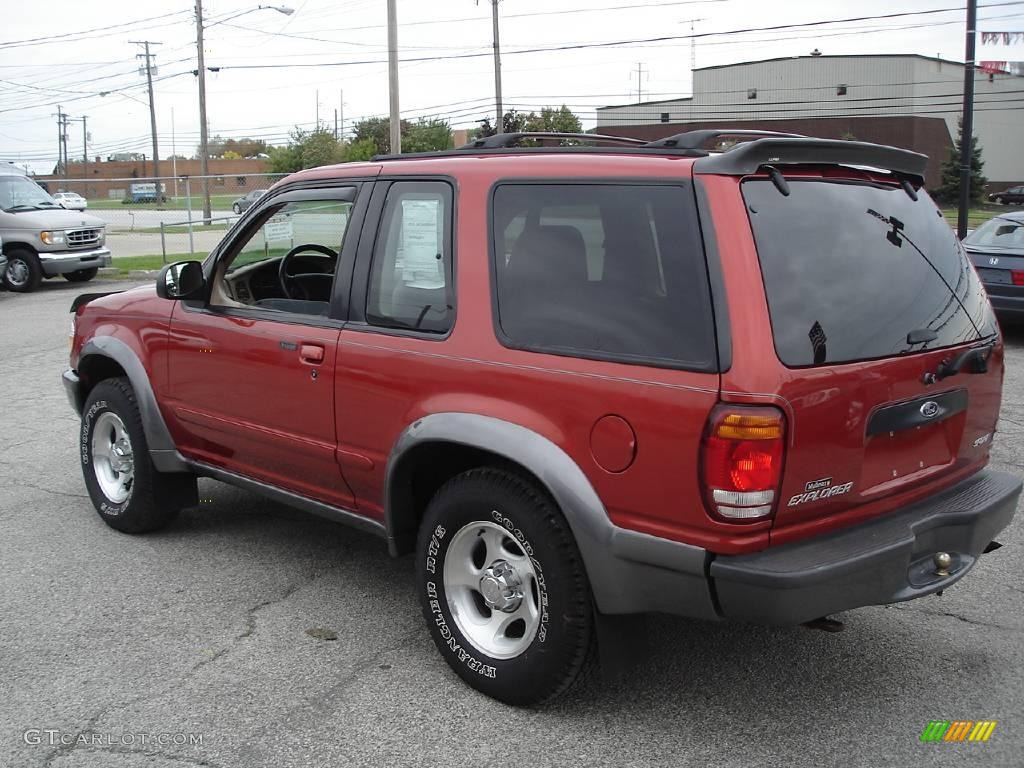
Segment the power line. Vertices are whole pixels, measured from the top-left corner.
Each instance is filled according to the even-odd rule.
[[[70,32],[29,39],[0,42],[0,50],[4,50],[29,45],[46,44],[52,42],[59,42],[67,38],[99,32],[106,36],[110,30],[146,23],[189,13],[189,11],[176,11],[174,12],[117,24],[109,24],[101,27],[75,32]]]
[[[677,35],[667,35],[645,38],[604,41],[537,47],[506,51],[505,55],[511,55],[614,47],[656,42],[678,41],[789,29],[811,28],[827,25],[935,14],[940,13],[959,12],[961,7],[943,8],[901,12],[796,23]],[[385,60],[374,59],[340,62],[295,63],[211,66],[212,72],[233,69],[271,69],[351,66],[365,64],[384,64]],[[417,63],[435,61],[469,59],[492,55],[488,52],[404,58],[403,63]],[[1022,5],[1020,0],[989,4],[985,8]]]

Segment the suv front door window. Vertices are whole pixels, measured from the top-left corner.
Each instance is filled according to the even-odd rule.
[[[333,282],[341,246],[345,236],[353,203],[347,200],[318,199],[292,201],[274,207],[264,220],[235,251],[216,266],[210,305],[222,307],[250,307],[302,314],[326,316],[329,310]]]

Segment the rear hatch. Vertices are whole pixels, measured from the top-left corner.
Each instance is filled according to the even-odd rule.
[[[772,536],[775,544],[833,525],[871,517],[915,501],[983,467],[998,417],[1002,376],[1002,351],[994,318],[985,291],[952,230],[926,194],[895,183],[890,175],[839,168],[787,174],[788,190],[764,177],[748,177],[741,185],[756,243],[769,308],[775,351],[784,368],[779,392],[788,404],[788,446]]]

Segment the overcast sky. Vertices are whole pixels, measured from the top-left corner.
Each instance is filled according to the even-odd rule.
[[[963,61],[964,10],[782,30],[707,35],[751,28],[957,7],[951,0],[867,0],[766,2],[762,0],[500,0],[505,106],[527,110],[566,103],[592,127],[595,106],[636,101],[638,84],[645,100],[690,94],[690,19],[695,19],[697,67],[808,53],[816,47],[826,54],[914,53]],[[139,74],[135,40],[153,40],[158,72],[154,87],[161,157],[193,154],[199,139],[194,5],[188,0],[146,2],[115,0],[53,0],[29,2],[5,1],[0,28],[0,157],[48,173],[57,159],[57,104],[75,118],[88,115],[90,158],[122,151],[152,152],[145,77]],[[343,90],[345,126],[365,116],[386,115],[388,107],[386,0],[288,0],[295,12],[288,16],[244,0],[206,0],[206,66],[222,68],[206,78],[211,136],[263,138],[271,143],[284,143],[292,126],[314,127],[317,116],[332,129]],[[431,2],[398,1],[402,117],[430,116],[448,119],[454,127],[471,127],[494,111],[490,0],[438,0]],[[978,16],[980,31],[1024,30],[1024,1],[984,0]],[[978,60],[1024,60],[1024,46],[979,46]],[[81,122],[70,124],[69,154],[82,156]],[[528,49],[614,42],[598,47],[516,53]],[[627,41],[679,36],[644,44]]]

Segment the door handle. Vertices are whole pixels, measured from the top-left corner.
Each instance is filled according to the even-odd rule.
[[[321,364],[324,360],[325,354],[325,350],[323,346],[316,344],[301,343],[300,348],[300,357],[303,362],[314,364]]]

